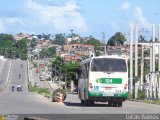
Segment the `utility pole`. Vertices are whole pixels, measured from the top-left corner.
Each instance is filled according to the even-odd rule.
[[[104,44],[104,55],[106,55],[106,49],[105,38],[105,34],[106,33],[102,32],[102,40]]]
[[[153,94],[154,92],[154,97],[156,97],[156,93],[155,78],[155,58],[154,43],[153,43],[155,40],[155,26],[153,23],[152,28],[152,38],[150,50],[150,70],[151,74],[150,79],[151,79],[150,84],[150,89],[149,87],[150,94],[151,99],[153,96],[152,92]]]
[[[39,48],[38,51],[36,54],[37,58],[36,56],[37,66],[36,70],[37,76],[37,80],[39,80],[39,77],[40,73],[39,75],[40,70],[39,67],[40,69],[39,65],[40,67],[39,58]]]
[[[156,76],[155,67],[155,52],[154,47],[155,49],[154,45],[155,39],[155,24],[153,24],[152,27],[152,35],[153,33],[152,40],[152,60],[153,58],[152,63],[153,61],[152,65],[153,69],[152,67],[152,76],[153,80],[152,78],[153,82],[152,80],[153,84],[153,91],[154,95],[153,93],[155,99],[156,97],[156,83],[155,74]]]
[[[150,81],[149,85],[150,83],[149,92],[149,96],[151,99],[152,95],[152,81],[151,83],[152,79],[152,73],[153,69],[152,64],[153,66],[152,62],[153,64],[153,53],[152,55],[153,51],[152,53],[153,49],[153,43],[152,45],[153,42],[151,40],[150,45],[150,74],[149,77]]]
[[[137,99],[138,95],[138,85],[139,87],[138,82],[138,48],[137,50],[138,46],[138,27],[139,26],[135,25],[135,75],[134,79],[135,77],[134,81],[135,85],[134,91],[135,89],[135,99]]]
[[[157,76],[160,76],[160,45],[158,45],[158,69],[159,75]],[[160,43],[160,23],[158,26],[158,40]],[[160,98],[160,79],[158,82],[158,91],[159,89],[158,94],[158,98]]]
[[[144,77],[143,79],[144,75],[144,46],[142,45],[141,58],[141,73],[140,86],[141,91],[143,89],[142,84],[143,86],[143,81]],[[144,29],[142,27],[142,39],[144,39]]]
[[[153,24],[152,29],[153,34],[152,39],[152,63],[153,61],[152,66],[153,67],[152,70],[154,73],[155,71],[155,53],[154,49],[155,35],[155,24]]]
[[[133,86],[133,70],[132,72],[133,66],[133,45],[132,47],[133,43],[132,45],[133,37],[133,24],[131,24],[130,27],[130,84],[129,82],[130,86],[130,92],[132,96],[133,88],[132,89]]]

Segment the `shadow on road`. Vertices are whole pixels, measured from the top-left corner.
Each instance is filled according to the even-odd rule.
[[[80,104],[82,103],[72,102],[65,102],[63,103],[67,106],[80,107],[112,107],[114,106],[110,106],[106,103],[96,103],[92,105],[85,105],[87,106]]]

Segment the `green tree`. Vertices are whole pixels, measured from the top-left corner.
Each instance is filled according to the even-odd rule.
[[[42,35],[37,35],[37,36],[40,40],[42,37]]]
[[[47,40],[50,39],[51,34],[47,34],[43,33],[42,35],[42,39],[43,38]]]
[[[65,35],[63,34],[56,34],[55,37],[54,43],[58,45],[62,45],[61,46],[65,45]]]
[[[80,43],[79,40],[73,40],[68,44],[71,44]]]
[[[27,59],[28,48],[27,43],[28,45],[29,41],[28,39],[22,39],[18,41],[17,41],[15,46],[17,50],[16,49],[16,53],[18,53],[18,55],[16,56],[18,56],[22,59],[24,60]]]
[[[76,79],[76,70],[79,66],[80,64],[77,62],[69,62],[65,63],[65,68],[66,70],[64,74],[68,75],[66,76],[67,78],[67,80],[70,84],[71,80],[73,80],[75,85],[78,85],[78,81]]]
[[[5,34],[1,33],[0,36],[0,54],[5,56],[6,57],[12,57],[12,54],[13,50],[11,49],[13,49],[14,41],[12,35],[8,34]]]
[[[56,76],[55,75],[59,76],[60,74],[57,73],[61,73],[61,77],[62,75],[64,79],[62,80],[67,80],[68,83],[72,82],[71,81],[72,79],[77,86],[76,75],[76,69],[78,68],[79,64],[78,62],[64,62],[63,58],[59,57],[60,56],[56,56],[53,58],[52,65],[52,77]],[[59,72],[56,72],[57,71]]]
[[[39,54],[40,54],[40,57],[48,57],[49,50],[47,49],[49,48],[42,48],[42,49]]]
[[[27,43],[30,41],[27,39],[22,39],[18,41],[17,42],[16,44],[17,48],[27,50]]]
[[[56,53],[56,48],[55,47],[51,47],[49,48],[43,48],[40,52],[40,56],[43,57],[53,57]]]
[[[126,40],[125,36],[120,32],[118,32],[108,40],[107,45],[114,46],[119,45],[123,45]]]
[[[0,36],[0,43],[2,41],[9,40],[14,41],[13,36],[9,34],[7,34],[1,33]]]
[[[33,48],[37,45],[37,43],[36,39],[33,38],[30,42],[30,47]]]
[[[10,57],[12,57],[13,49],[14,42],[10,40],[4,40],[0,42],[0,54],[5,56],[6,57],[12,58]]]
[[[49,56],[52,57],[56,54],[56,48],[55,47],[52,47],[48,48],[50,52]]]
[[[100,41],[96,39],[91,36],[90,35],[90,39],[83,43],[85,44],[94,45],[95,47],[95,52],[96,56],[99,56],[103,50],[104,53],[104,48],[105,44]]]

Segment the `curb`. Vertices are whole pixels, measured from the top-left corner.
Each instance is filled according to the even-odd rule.
[[[129,101],[139,102],[143,102],[143,100],[126,100]]]

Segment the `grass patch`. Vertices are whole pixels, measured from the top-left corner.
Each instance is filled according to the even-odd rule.
[[[128,98],[126,99],[131,100],[133,97],[134,96],[130,94],[132,93],[128,93]]]
[[[65,92],[71,92],[71,88],[67,88],[66,87]]]
[[[32,85],[31,82],[29,82],[28,87],[29,92],[35,92],[39,89],[37,87]]]
[[[34,86],[30,83],[32,82],[29,82],[28,87],[29,92],[38,92],[38,93],[43,95],[46,96],[51,96],[51,93],[49,89],[47,88],[42,88],[34,85]]]
[[[32,63],[34,68],[38,67],[38,63],[33,61]]]
[[[145,98],[145,91],[144,90],[140,91],[142,90],[138,90],[138,100],[144,100]]]
[[[145,92],[142,90],[143,91],[139,90],[138,91],[137,100],[144,100],[145,98]],[[126,99],[131,100],[135,98],[135,93],[134,90],[131,96],[131,93],[128,93],[128,98]]]
[[[155,104],[160,105],[160,100],[144,100],[145,103]]]
[[[145,91],[138,90],[138,93],[137,100],[142,100],[142,102],[147,103],[160,105],[160,100],[144,100],[145,98]],[[130,92],[128,95],[128,99],[127,97],[128,100],[133,100],[135,98],[135,94],[133,90],[132,96]]]
[[[38,93],[42,94],[40,93],[50,94],[50,92],[48,88],[40,88],[39,86],[38,91]]]

